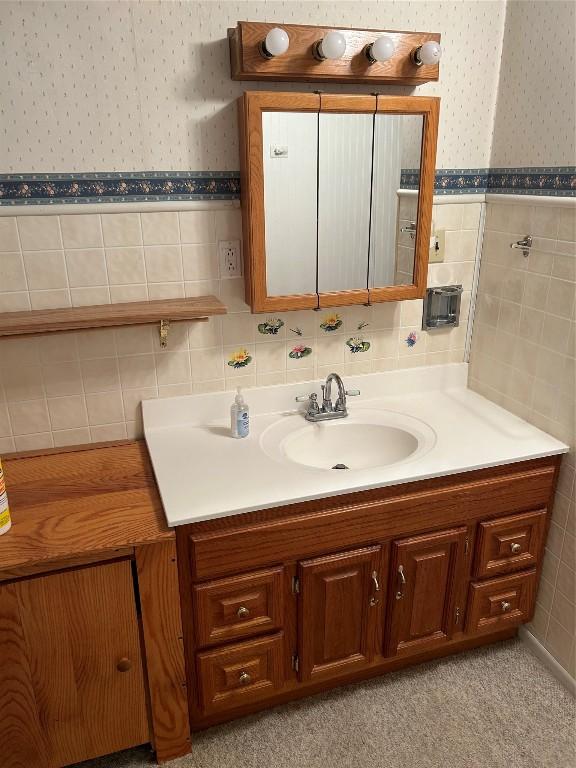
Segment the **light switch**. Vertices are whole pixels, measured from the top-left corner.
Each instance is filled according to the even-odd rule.
[[[443,230],[432,232],[430,241],[429,258],[429,263],[438,263],[444,261],[445,247],[445,231]]]

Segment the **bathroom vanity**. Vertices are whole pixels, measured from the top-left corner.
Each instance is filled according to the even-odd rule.
[[[302,384],[251,390],[252,431],[246,440],[229,439],[222,414],[226,393],[144,402],[145,433],[168,520],[176,529],[191,728],[198,729],[285,701],[418,662],[513,636],[520,624],[531,619],[560,459],[567,447],[465,388],[465,364],[356,377],[345,382],[361,391],[345,419],[308,424],[293,399],[302,393]],[[350,470],[333,469],[332,443],[350,451],[343,462]],[[361,446],[366,427],[384,430],[370,448]],[[403,434],[413,435],[414,445],[401,456],[393,447],[407,444]],[[392,446],[387,458],[377,448],[384,441]]]

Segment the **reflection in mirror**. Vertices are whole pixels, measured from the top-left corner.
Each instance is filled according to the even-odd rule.
[[[420,115],[396,115],[379,113],[375,115],[374,154],[374,173],[371,232],[369,288],[413,284],[418,202],[418,190],[409,189],[401,182],[413,173],[417,175],[412,185],[417,184],[421,160],[422,133],[424,118]]]
[[[317,113],[295,112],[263,112],[262,116],[263,148],[265,233],[266,271],[267,294],[271,296],[316,293],[317,163]]]
[[[373,115],[369,113],[320,113],[319,120],[318,264],[318,289],[320,293],[367,288],[367,259],[369,239],[370,199]]]

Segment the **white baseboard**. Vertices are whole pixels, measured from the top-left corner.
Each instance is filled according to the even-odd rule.
[[[545,648],[530,632],[524,625],[519,630],[519,637],[530,649],[534,654],[564,687],[576,698],[576,680],[572,678],[568,672]]]

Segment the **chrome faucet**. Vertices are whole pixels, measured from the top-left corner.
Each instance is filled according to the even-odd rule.
[[[322,392],[322,406],[318,406],[318,395],[314,392],[307,396],[299,396],[295,398],[297,402],[307,402],[308,404],[305,415],[306,419],[313,422],[343,418],[348,416],[346,396],[356,396],[360,394],[360,390],[346,390],[340,376],[336,373],[332,373],[328,375],[325,384],[321,384]],[[338,390],[338,396],[335,403],[332,402],[332,382],[336,383]]]

